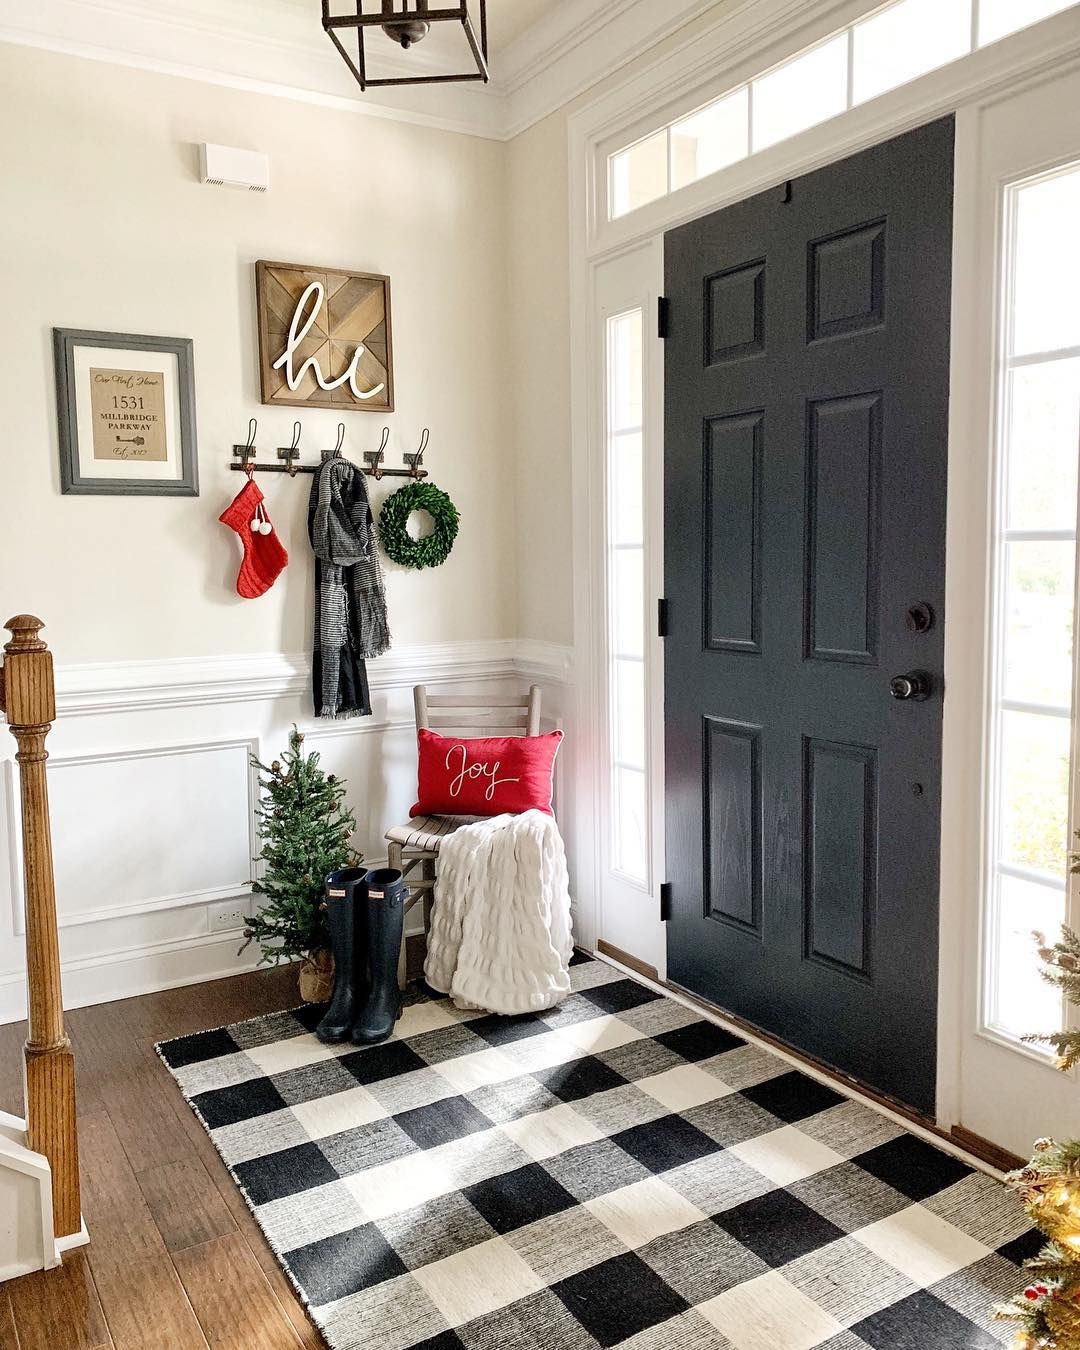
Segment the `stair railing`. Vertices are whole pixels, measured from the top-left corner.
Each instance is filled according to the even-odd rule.
[[[64,1027],[53,861],[46,775],[46,739],[56,714],[52,655],[38,635],[44,624],[34,616],[18,615],[4,625],[13,635],[3,648],[4,660],[0,672],[0,708],[17,743],[21,801],[29,1026],[25,1050],[25,1110],[28,1148],[47,1157],[51,1168],[54,1234],[58,1238],[79,1232],[81,1223],[74,1056]]]

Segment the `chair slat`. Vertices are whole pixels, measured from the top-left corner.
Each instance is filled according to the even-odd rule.
[[[486,722],[481,726],[469,726],[453,720],[445,722],[433,722],[428,728],[444,736],[450,734],[459,735],[464,738],[476,739],[488,736],[505,736],[512,735],[525,736],[529,731],[523,722],[510,725]]]
[[[428,695],[426,700],[428,708],[514,708],[527,709],[529,705],[529,696],[509,698],[494,696],[466,696]]]
[[[528,715],[524,710],[519,714],[505,713],[493,713],[476,710],[454,710],[444,710],[440,715],[429,715],[428,726],[435,727],[442,725],[489,725],[494,721],[505,725],[528,726]]]

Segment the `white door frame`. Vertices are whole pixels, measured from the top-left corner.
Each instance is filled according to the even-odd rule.
[[[569,117],[571,416],[577,741],[570,766],[578,806],[595,803],[606,789],[598,737],[585,731],[607,724],[604,697],[604,444],[596,429],[603,368],[596,349],[597,271],[607,262],[651,242],[651,276],[642,276],[642,291],[661,294],[663,232],[950,112],[957,115],[957,165],[954,246],[950,448],[973,444],[971,407],[986,379],[977,368],[978,282],[963,246],[977,212],[972,150],[980,109],[1001,96],[1080,63],[1080,9],[1072,7],[615,221],[605,219],[606,154],[681,110],[699,105],[878,6],[877,0],[850,0],[815,7],[815,18],[806,22],[806,7],[788,0],[744,0],[735,11]],[[971,518],[987,505],[966,498],[954,480],[950,454],[947,538],[946,696],[944,706],[938,1085],[938,1120],[946,1126],[956,1122],[957,1070],[963,1016],[958,974],[965,945],[970,946],[967,914],[980,895],[979,853],[970,849],[982,764],[981,725],[976,729],[969,707],[981,694],[984,651],[970,649],[970,634],[963,631],[961,597],[971,597],[972,577],[986,576],[986,558],[968,541],[985,537]],[[592,949],[603,936],[600,900],[604,841],[596,824],[603,813],[585,810],[574,825],[578,939]],[[657,792],[663,796],[663,695],[655,681],[649,707],[652,744],[659,747]],[[662,577],[663,535],[654,511],[648,544],[654,575]],[[632,953],[664,972],[663,936],[654,950]],[[658,907],[659,895],[644,898]]]
[[[953,344],[948,473],[946,687],[954,693],[945,718],[943,810],[942,893],[941,962],[955,978],[941,981],[939,996],[939,1113],[1017,1152],[1025,1152],[1034,1136],[1063,1130],[1077,1110],[1076,1072],[1063,1078],[1048,1055],[1020,1045],[983,1026],[985,897],[989,881],[991,756],[987,736],[992,704],[994,537],[997,512],[996,454],[1003,438],[999,384],[1005,296],[1003,191],[1007,184],[1080,159],[1080,116],[1045,121],[1055,103],[1047,86],[1065,77],[1070,83],[1065,106],[1080,107],[1080,64],[1074,58],[1012,92],[1017,97],[994,100],[958,115],[956,215],[954,247]],[[1071,831],[1080,824],[1079,762],[1080,690],[1073,688]],[[1076,926],[1080,889],[1073,878],[1067,896],[1068,920]],[[1074,680],[1080,670],[1080,651],[1074,650]]]

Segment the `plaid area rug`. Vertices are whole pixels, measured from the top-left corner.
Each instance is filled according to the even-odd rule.
[[[990,1319],[990,1306],[1022,1285],[1018,1263],[1038,1245],[1014,1196],[987,1177],[720,1027],[600,962],[579,959],[572,969],[574,992],[558,1009],[539,1016],[508,1018],[458,1011],[447,999],[420,999],[406,1008],[392,1040],[374,1048],[325,1047],[311,1033],[321,1009],[302,1008],[163,1043],[158,1050],[208,1131],[333,1350],[590,1350],[621,1345],[629,1350],[980,1350],[1008,1343],[1013,1333]]]

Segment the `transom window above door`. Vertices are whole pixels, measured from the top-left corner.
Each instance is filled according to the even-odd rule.
[[[612,221],[818,124],[1069,7],[1076,0],[895,0],[798,54],[611,153],[608,157],[607,218]]]

